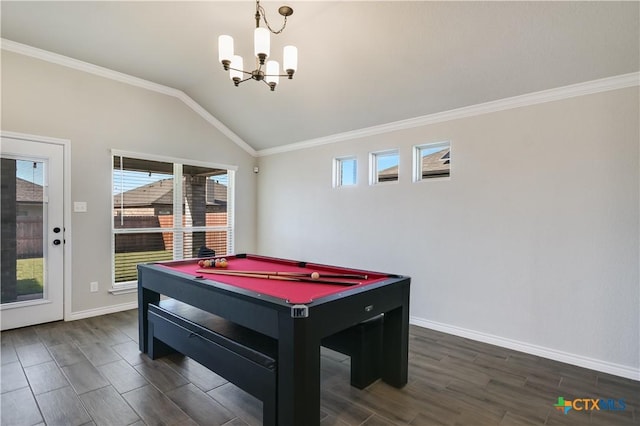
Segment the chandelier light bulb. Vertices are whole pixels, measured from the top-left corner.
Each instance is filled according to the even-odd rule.
[[[240,70],[243,70],[243,58],[238,55],[233,55],[231,62],[230,69],[230,77],[234,82],[236,86],[243,77],[243,72]]]
[[[279,82],[279,62],[271,60],[267,62],[266,67],[265,81],[268,83],[272,91],[276,88],[275,87]]]
[[[260,64],[264,64],[265,60],[270,54],[270,33],[268,29],[260,27],[255,29],[254,36],[254,48],[255,56],[260,60]]]
[[[228,66],[233,56],[234,52],[234,42],[232,37],[228,35],[220,35],[218,39],[219,61],[224,65]]]
[[[283,68],[289,77],[290,80],[297,69],[298,56],[297,47],[290,45],[284,46],[283,57]]]

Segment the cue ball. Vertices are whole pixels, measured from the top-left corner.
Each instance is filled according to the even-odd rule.
[[[318,272],[313,272],[311,275],[311,279],[315,280],[319,279],[320,275]]]

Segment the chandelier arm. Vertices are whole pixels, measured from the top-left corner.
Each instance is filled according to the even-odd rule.
[[[242,73],[251,75],[252,73],[251,71],[247,71],[240,69],[238,69],[230,67],[227,69],[236,71],[241,72],[242,72]],[[251,78],[250,76],[249,78]]]
[[[242,80],[240,80],[236,83],[234,82],[236,86],[240,84],[249,80],[251,80],[254,78],[250,76],[251,77],[248,77]]]

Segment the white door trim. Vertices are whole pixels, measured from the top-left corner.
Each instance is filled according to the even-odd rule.
[[[55,138],[44,136],[27,134],[8,131],[0,131],[0,137],[62,145],[63,149],[64,163],[64,177],[63,190],[64,194],[63,221],[65,241],[63,245],[64,255],[64,274],[63,285],[64,297],[63,301],[64,309],[64,320],[67,321],[72,319],[71,303],[72,299],[72,273],[71,268],[72,240],[71,217],[71,151],[71,141],[66,139]]]

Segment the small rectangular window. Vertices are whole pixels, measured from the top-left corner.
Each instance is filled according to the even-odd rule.
[[[451,158],[450,141],[419,145],[414,147],[414,182],[420,181],[426,179],[450,176],[450,168]]]
[[[336,158],[334,161],[334,187],[349,186],[357,184],[357,161],[356,157],[343,157],[341,158]]]
[[[389,151],[377,152],[371,154],[370,163],[371,172],[370,183],[373,184],[398,181],[399,171],[399,154],[397,150],[391,150]]]

